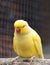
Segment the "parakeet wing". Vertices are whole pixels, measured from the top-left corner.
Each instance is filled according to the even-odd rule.
[[[36,31],[32,29],[31,31],[32,31],[33,40],[37,53],[39,57],[40,58],[44,58],[43,53],[42,46],[41,39],[37,32]]]

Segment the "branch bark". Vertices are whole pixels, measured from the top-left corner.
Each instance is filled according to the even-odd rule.
[[[0,58],[0,65],[50,65],[50,59],[44,59],[34,58],[32,62],[24,62],[22,61],[26,58],[22,59],[24,58],[20,58],[14,61],[15,62],[10,61],[14,59],[15,58]]]

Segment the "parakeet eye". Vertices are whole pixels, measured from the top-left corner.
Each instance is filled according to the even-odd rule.
[[[24,25],[21,27],[24,28],[26,26]]]

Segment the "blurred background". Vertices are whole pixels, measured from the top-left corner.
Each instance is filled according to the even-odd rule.
[[[37,31],[41,37],[42,41],[43,49],[45,58],[50,58],[50,0],[0,0],[0,58],[3,57],[1,58],[6,57],[15,57],[16,55],[13,49],[13,40],[12,42],[13,38],[13,30],[14,32],[13,24],[15,20],[19,19],[23,19],[27,21],[31,27]]]

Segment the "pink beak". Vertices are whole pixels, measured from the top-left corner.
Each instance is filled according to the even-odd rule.
[[[21,29],[20,28],[16,28],[16,32],[19,33],[20,33]]]

